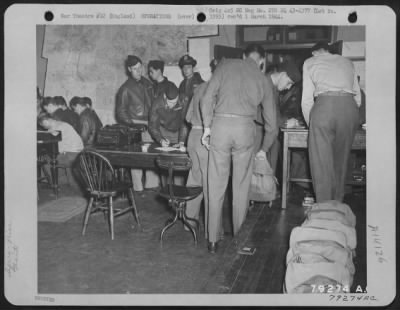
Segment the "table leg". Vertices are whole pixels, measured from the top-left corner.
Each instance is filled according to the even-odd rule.
[[[289,147],[287,147],[287,194],[291,193],[290,192],[291,184],[291,151]]]
[[[53,154],[51,157],[50,166],[52,182],[53,191],[54,191],[56,198],[57,200],[58,198],[58,171],[57,166],[58,162],[57,159],[57,155]]]
[[[282,189],[282,209],[286,209],[287,197],[287,185],[288,177],[287,179],[288,171],[288,137],[286,132],[284,132],[283,137],[283,162]]]

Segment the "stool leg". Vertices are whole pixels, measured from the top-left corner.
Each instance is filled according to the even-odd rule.
[[[110,226],[111,236],[111,240],[114,240],[114,221],[113,204],[113,199],[111,195],[109,198],[109,218]]]
[[[66,178],[67,180],[68,185],[71,185],[69,177],[67,170],[67,167],[64,168]]]
[[[134,216],[139,227],[141,227],[141,226],[137,209],[133,193],[132,188],[129,188],[128,193],[129,197],[130,195],[131,202],[133,213]]]
[[[178,218],[178,214],[179,214],[178,210],[175,211],[175,216],[173,220],[167,225],[162,229],[160,236],[160,242],[164,241],[163,240],[163,236],[166,230],[167,230],[175,224]]]
[[[84,221],[82,233],[83,237],[85,235],[86,229],[88,222],[91,211],[94,198],[92,197],[91,197],[87,208],[86,211]]]
[[[187,217],[186,214],[186,202],[182,202],[181,204],[182,212],[182,220],[186,226],[190,229],[194,237],[194,241],[196,245],[197,243],[197,238],[196,229],[187,221],[189,220],[195,222],[198,229],[200,226],[199,221],[196,219]]]

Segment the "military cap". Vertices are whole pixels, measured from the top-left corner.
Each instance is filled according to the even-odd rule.
[[[187,55],[182,56],[179,61],[179,67],[181,68],[185,65],[192,65],[193,67],[196,66],[197,62],[194,58],[189,55],[185,54]]]

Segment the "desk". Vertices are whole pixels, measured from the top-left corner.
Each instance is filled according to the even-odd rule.
[[[118,148],[112,148],[101,146],[95,146],[94,150],[107,158],[113,166],[117,166],[124,167],[140,169],[153,169],[157,168],[155,161],[158,155],[162,154],[166,154],[170,156],[177,157],[188,157],[189,154],[178,151],[167,152],[154,149],[160,145],[153,144],[149,147],[148,152],[142,152],[140,145],[120,147]]]
[[[291,152],[290,148],[308,148],[308,129],[293,129],[281,128],[281,132],[283,133],[283,167],[282,184],[282,208],[285,209],[287,202],[287,194],[289,190],[289,181],[308,182],[312,181],[309,179],[296,179],[290,178],[290,164]],[[352,145],[352,150],[366,150],[366,135],[365,130],[359,130],[357,132]]]
[[[41,156],[46,155],[50,157],[50,162],[51,180],[51,184],[57,199],[58,197],[58,180],[57,161],[57,157],[59,153],[58,148],[58,142],[62,140],[61,132],[55,136],[48,132],[41,131],[37,131],[37,155],[38,159]]]

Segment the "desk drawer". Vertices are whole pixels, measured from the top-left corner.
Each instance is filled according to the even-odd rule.
[[[288,146],[290,147],[307,148],[308,138],[308,132],[291,132],[291,133],[286,135],[288,135]]]

